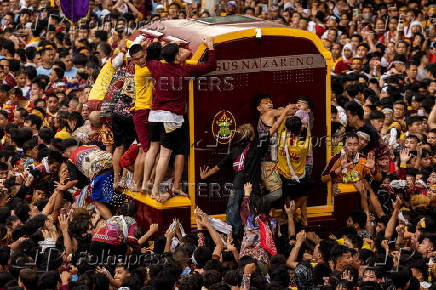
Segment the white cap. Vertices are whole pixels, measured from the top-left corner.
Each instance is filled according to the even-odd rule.
[[[164,9],[164,5],[163,4],[159,4],[156,6],[156,10],[159,9]]]
[[[284,10],[289,9],[287,8],[292,8],[292,3],[288,2],[284,3]]]

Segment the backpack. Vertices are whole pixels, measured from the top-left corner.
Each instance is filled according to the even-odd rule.
[[[123,216],[114,216],[107,220],[106,220],[93,236],[92,241],[102,242],[114,245],[119,245],[124,243],[127,241],[128,233],[128,227],[126,222]]]

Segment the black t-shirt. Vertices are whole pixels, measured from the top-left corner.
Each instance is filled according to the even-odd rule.
[[[233,187],[236,189],[242,189],[245,183],[250,182],[253,187],[253,193],[257,194],[260,193],[261,162],[261,158],[267,151],[269,143],[270,134],[263,134],[250,143],[239,144],[234,146],[228,154],[216,165],[221,169],[233,169],[233,164],[244,151],[247,146],[249,145],[244,162],[244,169],[236,173],[233,182]]]
[[[81,189],[87,185],[88,185],[90,181],[88,179],[84,174],[80,172],[78,168],[70,161],[67,161],[67,167],[70,181],[77,180],[78,180],[76,187]]]

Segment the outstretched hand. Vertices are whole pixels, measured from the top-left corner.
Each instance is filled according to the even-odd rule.
[[[200,167],[200,178],[203,180],[208,178],[208,174],[209,168],[208,166],[203,166],[205,167]]]
[[[252,185],[249,181],[248,183],[244,184],[244,189],[245,197],[249,197],[251,195],[252,189]]]
[[[367,155],[367,160],[365,164],[365,168],[366,167],[372,171],[374,171],[375,167],[375,156],[374,152],[369,152],[368,157]]]

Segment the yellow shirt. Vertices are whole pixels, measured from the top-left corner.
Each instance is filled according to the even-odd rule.
[[[142,67],[135,65],[135,92],[136,94],[134,111],[142,110],[151,109],[152,105],[152,86],[151,73],[146,66]]]
[[[277,167],[281,175],[290,180],[293,177],[290,171],[288,164],[286,151],[285,146],[285,142],[287,143],[290,160],[291,164],[296,176],[301,178],[305,171],[307,155],[311,144],[311,138],[309,129],[307,129],[307,134],[306,139],[301,141],[297,138],[291,139],[290,137],[290,133],[287,132],[285,126],[285,121],[283,121],[279,129],[279,133],[278,160]]]
[[[104,100],[106,93],[116,69],[112,66],[111,59],[108,59],[106,63],[102,68],[96,80],[94,85],[91,90],[89,94],[89,100],[96,100],[100,101]]]

